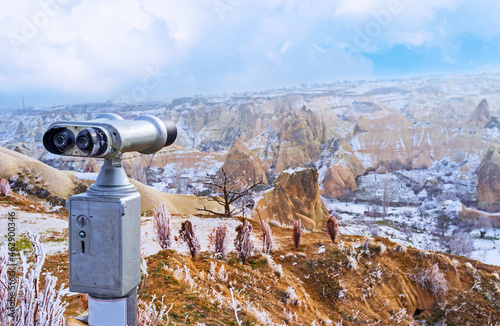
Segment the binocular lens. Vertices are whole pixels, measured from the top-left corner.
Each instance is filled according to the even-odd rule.
[[[86,153],[90,156],[97,155],[106,149],[107,144],[106,143],[106,137],[104,133],[97,128],[88,128],[81,131],[78,135],[76,139],[76,146],[82,151]]]
[[[57,150],[61,151],[65,151],[69,149],[74,146],[74,142],[75,140],[74,135],[70,130],[66,129],[63,129],[58,132],[56,132],[54,136],[51,138],[52,144]],[[47,140],[51,139],[49,137]],[[44,142],[46,141],[45,139]]]
[[[66,136],[61,133],[58,133],[54,138],[54,145],[59,148],[60,148],[64,147],[67,143],[67,139]]]
[[[82,150],[88,150],[91,145],[91,141],[88,137],[87,135],[80,135],[77,137],[76,144],[77,142],[77,147]]]

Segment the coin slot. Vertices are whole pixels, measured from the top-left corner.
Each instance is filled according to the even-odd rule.
[[[84,254],[85,252],[85,242],[83,241],[81,241],[81,253]]]

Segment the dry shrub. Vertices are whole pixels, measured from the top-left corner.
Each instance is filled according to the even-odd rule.
[[[273,271],[275,275],[279,278],[280,277],[284,274],[283,269],[281,264],[277,264],[272,258],[271,256],[267,254],[263,254],[262,256]]]
[[[220,223],[209,236],[210,243],[214,250],[214,255],[216,259],[220,260],[226,258],[228,251],[228,236],[227,225]]]
[[[8,181],[4,179],[1,179],[0,182],[0,195],[3,196],[7,196],[10,194],[11,190],[11,189],[10,185]]]
[[[340,237],[340,231],[337,219],[333,216],[331,215],[328,219],[325,227],[327,235],[331,238],[332,242],[333,242]]]
[[[12,262],[7,251],[7,246],[0,247],[0,325],[26,326],[41,325],[61,326],[64,325],[64,312],[68,304],[61,301],[64,294],[63,283],[57,290],[56,286],[57,278],[48,272],[45,274],[44,287],[41,289],[41,274],[46,255],[39,236],[26,231],[27,237],[33,248],[34,263],[31,267],[22,251],[21,254],[21,270],[17,270],[13,276],[13,270],[9,268],[8,263]],[[15,301],[8,301],[12,294],[15,298]]]
[[[444,273],[439,270],[438,264],[435,264],[431,267],[423,268],[419,268],[415,270],[410,276],[411,279],[416,282],[424,289],[436,295],[440,294],[440,293],[446,296],[448,292],[448,283]]]
[[[269,254],[273,252],[274,248],[274,244],[272,238],[272,232],[270,226],[267,222],[261,221],[261,234],[263,242],[263,252],[267,254]]]
[[[165,316],[167,318],[167,322],[165,325],[169,325],[169,312],[173,306],[173,302],[168,310],[167,307],[168,306],[164,305],[163,297],[161,303],[159,303],[159,310],[156,309],[156,295],[153,295],[152,300],[147,304],[139,300],[137,307],[137,326],[150,326],[163,325]]]
[[[301,223],[300,219],[294,222],[293,229],[292,238],[295,248],[298,249],[299,245],[300,245],[302,232],[301,227]]]
[[[168,210],[165,203],[161,202],[154,210],[153,218],[154,222],[154,229],[158,242],[160,246],[163,250],[170,248],[171,244],[171,236],[172,232],[171,227],[171,215]]]
[[[187,220],[181,224],[181,230],[179,231],[180,239],[185,242],[188,246],[189,249],[192,256],[192,257],[196,257],[200,250],[200,245],[199,241],[194,232],[194,228],[192,224],[189,220]]]
[[[236,229],[237,234],[234,243],[236,249],[238,253],[239,258],[242,259],[243,263],[246,264],[247,259],[250,257],[253,251],[254,247],[251,237],[252,232],[253,228],[249,222],[245,218],[242,223]]]
[[[289,286],[286,291],[285,294],[285,302],[287,306],[289,305],[293,305],[300,306],[301,302],[296,293],[296,289],[291,286]]]

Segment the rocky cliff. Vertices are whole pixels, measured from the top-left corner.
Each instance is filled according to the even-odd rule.
[[[356,183],[356,177],[364,174],[366,170],[362,163],[354,153],[350,144],[344,139],[336,139],[329,143],[321,156],[327,161],[323,163],[323,170],[326,171],[324,175],[320,180],[320,188],[323,195],[331,197],[340,197],[358,189]]]
[[[486,99],[483,99],[477,106],[472,114],[469,119],[468,123],[475,126],[484,126],[491,120],[491,116],[489,107],[488,103]]]
[[[289,225],[300,219],[303,225],[309,230],[316,229],[321,229],[324,225],[329,215],[327,210],[320,197],[320,193],[318,183],[318,173],[316,169],[312,168],[297,168],[283,171],[275,183],[273,189],[264,194],[263,198],[257,203],[255,210],[259,212],[261,218],[265,220],[274,219],[284,224]]]
[[[258,156],[252,155],[242,140],[237,139],[225,157],[224,162],[221,168],[226,172],[227,177],[231,180],[235,181],[243,177],[245,184],[253,184],[260,183],[267,184],[267,179],[263,167],[263,163]]]
[[[500,145],[497,144],[490,147],[486,153],[477,171],[478,177],[478,182],[477,189],[480,208],[495,210],[499,208],[500,200]]]

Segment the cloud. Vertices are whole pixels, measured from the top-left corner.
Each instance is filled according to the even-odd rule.
[[[496,23],[500,5],[496,0],[320,0],[310,1],[288,0],[256,0],[251,2],[240,0],[142,0],[41,0],[4,1],[0,15],[0,93],[5,101],[10,93],[14,98],[21,94],[51,94],[50,98],[67,98],[70,93],[76,98],[90,100],[112,99],[127,94],[141,85],[151,69],[160,69],[164,77],[157,86],[148,90],[148,97],[178,96],[199,93],[271,88],[344,79],[373,77],[376,67],[370,56],[401,45],[427,56],[426,49],[439,49],[442,62],[461,64],[463,60],[454,55],[460,48],[463,34],[471,34],[485,41],[487,45],[497,44],[500,37],[500,25]],[[468,57],[466,62],[477,61]]]
[[[325,51],[322,47],[314,43],[312,45],[319,51],[322,53],[326,52]]]
[[[288,42],[285,42],[281,48],[280,52],[283,53],[285,53],[292,44],[294,42],[290,41],[286,41]]]

